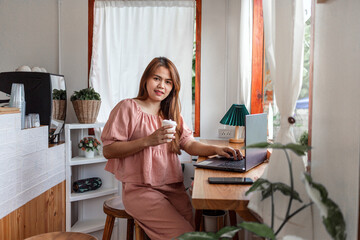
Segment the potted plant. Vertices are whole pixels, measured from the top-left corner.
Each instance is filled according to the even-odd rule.
[[[73,95],[72,95],[70,99],[72,103],[77,117],[79,122],[82,123],[95,123],[96,119],[98,115],[101,103],[101,101],[100,94],[96,92],[93,88],[86,88],[79,91],[75,91]]]
[[[78,145],[78,149],[79,148],[83,151],[84,151],[86,159],[87,158],[93,158],[95,154],[95,150],[97,151],[99,146],[102,144],[95,138],[93,137],[83,137],[85,138],[81,139]]]
[[[53,89],[52,96],[52,119],[60,120],[64,121],[65,120],[66,108],[66,91],[61,89]]]

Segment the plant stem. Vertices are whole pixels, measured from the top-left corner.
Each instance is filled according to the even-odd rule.
[[[274,214],[275,216],[274,211],[274,200],[273,193],[274,195],[273,191],[273,187],[271,184],[271,229],[275,228],[274,227]]]
[[[294,188],[293,175],[292,168],[292,164],[287,151],[284,149],[285,154],[288,162],[289,169],[290,181],[291,193],[287,210],[286,214],[285,219],[276,232],[275,235],[275,237],[278,233],[280,231],[287,221],[286,220],[289,216],[290,211],[292,203],[293,197]]]
[[[275,235],[277,235],[280,231],[287,221],[288,221],[295,215],[299,212],[306,208],[307,207],[312,205],[314,203],[312,202],[309,203],[304,205],[291,214],[285,219],[283,223],[276,232]]]

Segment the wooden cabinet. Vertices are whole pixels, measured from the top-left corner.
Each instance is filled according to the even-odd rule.
[[[88,136],[88,129],[95,128],[95,129],[103,127],[105,123],[96,123],[92,124],[66,124],[65,127],[66,151],[66,231],[89,233],[103,230],[106,216],[103,212],[103,202],[107,199],[115,195],[119,194],[119,183],[112,174],[104,170],[105,165],[108,160],[103,157],[101,149],[93,158],[85,158],[83,151],[77,147],[80,140],[84,137]],[[100,177],[102,181],[102,185],[99,189],[80,193],[75,193],[72,188],[74,181],[82,179],[89,178],[92,177]],[[99,141],[100,141],[100,137],[96,137]]]

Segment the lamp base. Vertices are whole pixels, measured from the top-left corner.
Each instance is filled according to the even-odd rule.
[[[231,138],[230,140],[229,138],[229,142],[232,143],[244,143],[244,139]]]

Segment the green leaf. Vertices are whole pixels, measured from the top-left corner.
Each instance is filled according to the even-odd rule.
[[[308,144],[308,132],[306,131],[304,131],[301,135],[299,140],[300,144],[305,145],[307,146]]]
[[[280,182],[272,183],[265,179],[261,178],[259,178],[254,182],[250,188],[245,194],[246,196],[251,192],[257,191],[261,191],[262,196],[262,200],[263,200],[271,196],[271,192],[273,191],[274,192],[279,191],[285,195],[287,196],[291,196],[292,194],[293,199],[300,201],[298,202],[302,202],[302,201],[298,192],[294,190],[292,191],[291,192],[291,187],[285,184]]]
[[[175,238],[175,239],[182,240],[218,240],[218,236],[214,233],[208,232],[210,233],[204,232],[190,232],[183,234],[180,236]]]
[[[271,144],[267,142],[259,142],[261,143],[257,143],[249,145],[243,148],[268,148]]]
[[[96,91],[92,88],[86,88],[79,91],[74,91],[74,93],[71,97],[70,99],[71,101],[80,100],[101,100],[100,95],[99,93],[95,92]]]
[[[323,216],[322,214],[323,223],[327,231],[333,239],[338,240],[345,240],[347,235],[346,232],[346,224],[342,213],[340,209],[336,203],[332,199],[328,198],[328,193],[325,187],[321,184],[313,182],[313,181],[310,175],[304,172],[304,177],[309,185],[310,189],[307,188],[307,191],[310,197],[315,204],[320,210],[320,212],[324,211]],[[319,195],[311,194],[314,190],[319,192]],[[320,196],[320,200],[319,198],[314,196]]]
[[[302,202],[302,201],[298,192],[294,190],[292,191],[290,186],[287,185],[281,182],[278,182],[274,183],[270,183],[269,187],[268,187],[262,191],[262,200],[263,200],[271,196],[271,192],[274,192],[279,191],[283,194],[287,196],[292,196],[293,198],[294,199],[300,201],[298,202]]]
[[[264,187],[263,185],[267,185],[272,184],[267,180],[262,178],[258,178],[251,186],[249,190],[245,193],[246,196],[251,192],[257,191],[261,190],[260,191],[266,188],[267,186]],[[259,187],[260,189],[258,189]]]
[[[66,98],[66,91],[61,89],[53,89],[53,94],[52,92],[53,98],[53,100],[65,100]]]
[[[276,238],[273,229],[272,229],[268,226],[264,224],[253,222],[243,222],[237,225],[249,231],[254,233],[258,236],[272,239],[273,240],[277,239]]]
[[[227,226],[219,230],[216,234],[217,237],[221,239],[222,238],[227,238],[232,239],[235,235],[241,228],[234,226]]]
[[[312,148],[306,145],[291,143],[285,145],[285,149],[288,149],[293,151],[293,152],[299,156],[303,156],[305,155],[307,151],[311,149]]]

